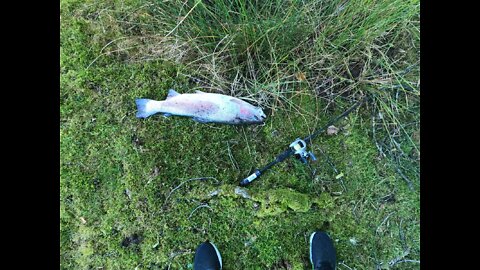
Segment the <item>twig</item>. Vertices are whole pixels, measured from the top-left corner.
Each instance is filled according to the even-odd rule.
[[[184,181],[181,183],[170,192],[165,200],[164,205],[165,205],[168,200],[173,192],[178,189],[183,185],[188,182],[197,180],[202,181],[206,180],[213,179],[218,183],[218,180],[216,178],[212,177],[202,177],[198,178],[194,178],[188,179]]]
[[[359,200],[354,206],[353,210],[352,208],[352,213],[356,222],[357,222],[357,224],[359,223],[359,219],[357,215],[355,210],[356,210],[357,207],[360,202]]]
[[[420,263],[420,260],[414,260],[404,259],[406,260],[401,260],[396,263],[400,263],[407,262],[416,263]]]
[[[386,155],[379,144],[376,138],[376,133],[375,124],[376,126],[375,116],[372,116],[372,131],[373,139],[377,148],[382,156],[385,157],[386,157]]]
[[[402,227],[403,219],[400,220],[399,229],[399,235],[402,245],[404,249],[404,250],[408,249],[406,242],[405,235],[402,229]]]
[[[190,219],[194,212],[200,208],[204,208],[204,207],[208,208],[213,211],[213,209],[205,203],[206,204],[201,204],[194,209],[190,214],[188,218],[189,219]]]
[[[232,153],[231,152],[230,145],[229,147],[229,143],[227,140],[227,144],[228,154],[233,165],[236,170],[239,170],[238,164],[237,163],[233,157]]]
[[[377,228],[376,231],[376,233],[379,233],[380,231],[381,226],[388,220],[393,213],[393,212],[387,215],[387,216],[381,223]]]
[[[401,261],[403,261],[405,257],[409,255],[410,254],[410,250],[408,249],[406,250],[399,256],[391,260],[391,261],[387,264],[391,267],[400,262]]]
[[[249,145],[247,137],[245,132],[244,127],[242,127],[242,131],[244,135],[246,144],[247,144],[247,148],[249,152],[249,155],[252,156],[251,150]]]
[[[354,270],[352,268],[347,265],[343,262],[339,262],[340,265],[344,266],[350,270]]]
[[[318,148],[323,156],[325,156],[327,163],[332,167],[336,174],[337,175],[339,175],[339,172],[333,163],[330,159],[328,155],[319,147]],[[347,189],[343,181],[343,176],[339,178],[341,185],[344,192],[347,192]]]
[[[173,260],[178,256],[184,255],[186,254],[190,254],[195,253],[191,250],[189,249],[187,250],[183,250],[176,252],[172,252],[169,257],[170,257],[169,260],[168,268],[166,269],[170,269],[170,267],[172,263]]]
[[[401,148],[400,142],[399,144],[393,137],[395,137],[396,134],[394,132],[394,134],[391,138],[391,140],[395,146],[397,150],[401,153],[401,156],[407,156],[403,150]],[[396,135],[398,136],[401,134]]]
[[[400,169],[399,166],[400,166],[399,161],[397,156],[396,160],[397,160],[396,164],[397,163],[395,167],[396,169],[396,170],[401,177],[406,181],[408,186],[411,191],[414,191],[413,185],[411,180],[406,176],[403,173]]]

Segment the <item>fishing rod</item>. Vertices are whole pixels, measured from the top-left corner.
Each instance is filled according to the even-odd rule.
[[[272,161],[260,169],[255,169],[253,173],[249,176],[245,178],[241,181],[239,185],[244,187],[248,185],[256,179],[258,179],[266,171],[278,163],[282,162],[289,157],[293,155],[300,161],[304,164],[307,164],[309,158],[315,162],[316,158],[312,151],[307,151],[307,144],[311,142],[315,138],[323,132],[329,127],[341,119],[345,117],[362,104],[368,99],[368,95],[367,95],[347,110],[329,122],[323,127],[303,139],[298,138],[289,145],[289,148],[280,154]]]

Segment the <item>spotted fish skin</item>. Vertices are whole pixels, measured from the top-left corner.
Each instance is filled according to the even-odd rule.
[[[145,118],[158,113],[168,116],[175,115],[179,116],[190,117],[197,122],[206,123],[241,124],[260,124],[264,122],[266,116],[261,108],[252,105],[238,98],[226,95],[213,93],[206,93],[199,91],[195,93],[180,94],[174,90],[170,88],[167,98],[163,101],[159,101],[148,99],[136,99],[137,111],[136,117],[141,118]]]

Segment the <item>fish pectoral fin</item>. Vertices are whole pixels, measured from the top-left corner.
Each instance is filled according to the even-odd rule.
[[[192,119],[197,122],[202,123],[208,123],[211,122],[207,119],[198,117],[193,117]]]
[[[166,99],[168,100],[170,98],[180,95],[180,94],[173,89],[169,89],[168,94]]]

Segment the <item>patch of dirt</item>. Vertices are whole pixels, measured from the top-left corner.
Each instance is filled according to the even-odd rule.
[[[360,62],[352,62],[354,63],[350,63],[348,68],[349,70],[349,74],[351,79],[355,79],[359,78],[363,70],[363,64]]]
[[[273,265],[272,270],[276,270],[283,269],[291,270],[292,268],[292,266],[290,262],[284,259],[280,260],[280,261]]]
[[[94,178],[96,179],[93,179],[93,183],[96,191],[97,190],[100,188],[100,180],[98,178]]]
[[[392,194],[389,194],[381,198],[381,202],[384,203],[394,203],[396,202],[396,198],[394,193],[390,193]]]
[[[138,244],[144,239],[139,234],[135,233],[134,234],[130,236],[125,238],[121,243],[122,247],[128,247],[133,244]]]
[[[145,143],[143,141],[139,139],[136,135],[133,135],[132,138],[132,142],[136,148],[137,147],[141,146]]]
[[[88,81],[86,84],[86,88],[93,91],[94,92],[98,94],[102,94],[102,87],[97,83],[93,81]]]

